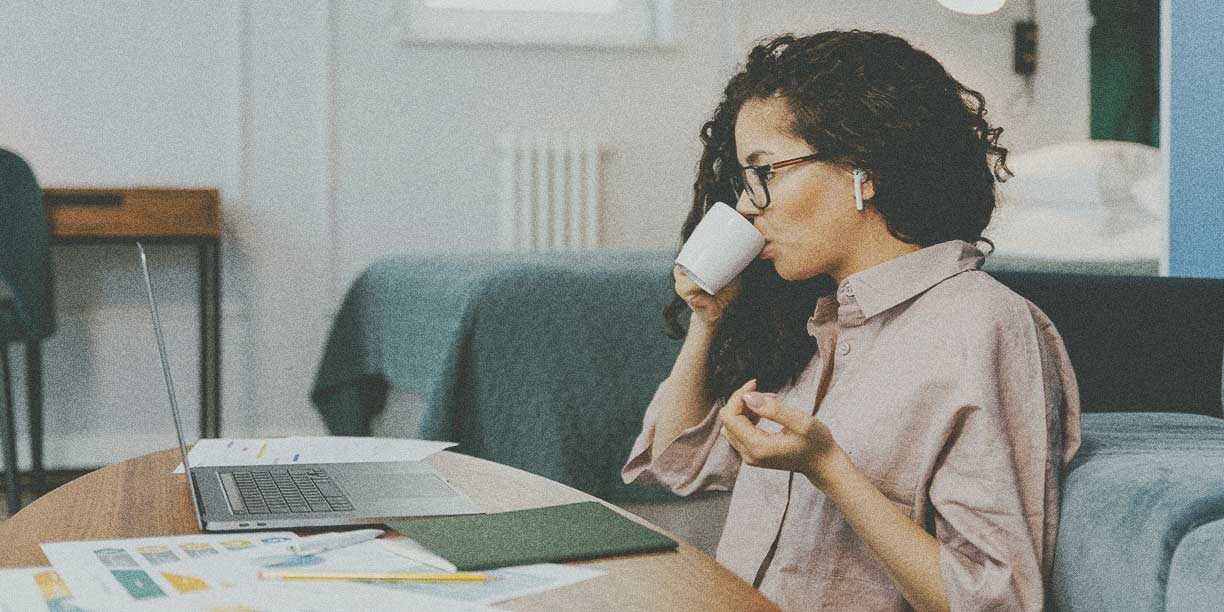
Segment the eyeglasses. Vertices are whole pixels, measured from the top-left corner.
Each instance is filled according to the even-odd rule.
[[[805,156],[794,158],[768,164],[742,167],[739,172],[732,174],[731,179],[732,186],[737,194],[747,191],[751,203],[759,209],[765,209],[771,202],[770,196],[767,186],[768,181],[778,170],[805,162],[819,159],[819,154],[810,154]]]

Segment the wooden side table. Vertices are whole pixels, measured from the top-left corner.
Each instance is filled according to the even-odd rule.
[[[150,187],[114,188],[44,188],[44,203],[48,211],[53,243],[81,243],[142,241],[192,244],[198,247],[200,328],[200,391],[201,399],[200,432],[202,437],[219,437],[221,429],[220,333],[221,211],[218,189],[197,189]],[[41,466],[41,422],[31,425],[37,464]]]

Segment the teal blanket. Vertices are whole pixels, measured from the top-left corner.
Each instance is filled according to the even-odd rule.
[[[457,441],[459,451],[537,473],[608,500],[637,501],[670,497],[662,490],[622,484],[619,472],[637,434],[646,405],[678,354],[680,343],[665,336],[661,311],[672,295],[670,271],[673,255],[667,252],[573,253],[531,255],[429,255],[389,258],[374,263],[353,283],[337,316],[317,371],[311,397],[332,434],[369,435],[371,417],[383,409],[388,384],[417,392],[427,399],[418,434],[421,439]]]

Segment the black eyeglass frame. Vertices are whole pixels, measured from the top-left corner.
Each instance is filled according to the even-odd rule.
[[[793,158],[767,164],[741,167],[739,171],[730,175],[731,183],[737,197],[744,191],[748,192],[750,201],[758,210],[763,210],[770,205],[771,200],[767,185],[769,180],[778,170],[810,161],[820,160],[821,156],[814,153],[807,155]],[[760,184],[764,199],[764,204],[759,203],[750,181],[747,178],[747,171],[752,171]]]

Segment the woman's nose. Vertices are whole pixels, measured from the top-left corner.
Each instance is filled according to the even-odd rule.
[[[760,214],[761,210],[754,205],[751,200],[746,189],[740,193],[735,205],[736,211],[751,221],[754,217]]]

